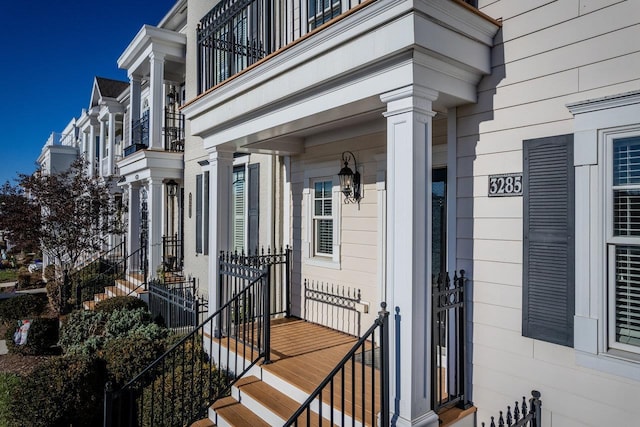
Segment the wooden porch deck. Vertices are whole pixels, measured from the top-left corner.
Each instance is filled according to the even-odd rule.
[[[260,365],[263,370],[307,394],[311,393],[326,377],[357,342],[357,338],[326,327],[295,318],[279,319],[273,322],[271,328],[271,364]],[[366,425],[372,425],[371,420],[375,420],[380,406],[378,401],[373,403],[373,393],[379,401],[381,384],[379,370],[355,360],[353,366],[356,372],[352,372],[351,362],[346,365],[344,379],[344,395],[342,391],[342,375],[338,375],[333,384],[333,400],[334,408],[341,409],[344,400],[345,412],[350,417],[355,411],[355,418],[360,423],[364,417]],[[299,406],[299,403],[281,411],[285,419],[292,415]],[[240,389],[250,386],[260,392],[254,380],[245,381],[241,380],[239,384]],[[322,401],[326,403],[331,400],[331,393],[328,387],[322,394]],[[268,388],[262,387],[262,396],[252,396],[259,399],[270,399]],[[237,343],[222,339],[222,345],[235,349]],[[234,406],[227,401],[223,403],[229,408]],[[364,350],[371,350],[369,343]],[[310,425],[319,425],[316,421]],[[363,385],[362,376],[366,379]],[[237,351],[242,355],[242,350]]]

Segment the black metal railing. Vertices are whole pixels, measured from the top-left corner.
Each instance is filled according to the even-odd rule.
[[[132,294],[141,288],[145,287],[147,276],[146,266],[147,264],[145,248],[141,248],[128,255],[126,252],[125,241],[109,252],[111,255],[99,258],[75,274],[70,276],[71,288],[75,296],[75,304],[76,308],[81,308],[84,302],[92,300],[96,294],[104,293],[107,286],[114,286],[116,280],[124,279],[127,273],[134,275],[141,282],[138,286],[129,290],[128,295]],[[122,254],[118,257],[115,257],[114,253]]]
[[[112,286],[115,280],[124,277],[126,270],[126,244],[122,242],[109,250],[102,253],[94,260],[68,275],[65,287],[68,291],[69,296],[75,296],[74,306],[79,309],[84,301],[92,300],[95,294],[102,293],[106,286]]]
[[[386,304],[382,302],[382,308],[374,323],[340,362],[310,395],[307,399],[286,422],[284,426],[312,425],[317,419],[317,425],[323,425],[329,419],[330,425],[373,425],[389,426],[389,348],[388,315]]]
[[[159,280],[150,280],[148,284],[148,307],[155,321],[169,328],[172,334],[184,334],[189,332],[198,325],[203,309],[206,305],[198,295],[198,291],[195,277],[190,279],[177,282],[163,282]]]
[[[149,144],[149,112],[147,109],[140,118],[132,120],[131,125],[132,128],[131,133],[132,137],[131,144],[124,149],[124,157],[128,156],[138,151],[148,148]]]
[[[317,323],[342,332],[359,337],[361,330],[361,313],[358,309],[358,305],[361,301],[361,291],[358,289],[320,282],[312,281],[304,279],[304,319],[313,323]]]
[[[222,0],[200,20],[197,31],[198,93],[202,93],[238,73],[274,52],[300,38],[313,29],[356,6],[365,0],[348,0],[343,10],[343,3],[337,0],[315,0],[308,3],[311,7],[302,7],[302,0],[295,0],[291,3],[271,0]],[[306,17],[302,12],[307,9]]]
[[[501,410],[497,422],[493,416],[491,418],[490,427],[542,427],[541,414],[541,409],[542,403],[540,399],[541,395],[539,391],[533,390],[531,393],[532,396],[529,400],[529,406],[527,406],[526,398],[523,395],[521,405],[516,400],[513,409],[508,405],[506,415]],[[483,421],[480,426],[485,427],[485,423]]]
[[[164,147],[165,151],[178,152],[184,152],[185,130],[185,118],[183,114],[175,110],[175,108],[167,106],[169,107],[165,107],[165,125],[163,129],[164,137]]]
[[[470,403],[465,392],[466,382],[465,372],[466,358],[466,339],[465,335],[466,315],[464,304],[465,295],[464,291],[466,279],[464,275],[464,270],[460,270],[460,274],[455,273],[452,280],[447,273],[432,279],[432,335],[433,339],[432,348],[432,403],[435,411],[440,411],[451,406],[468,407]]]
[[[221,252],[219,258],[220,266],[224,264],[227,271],[233,270],[234,266],[250,266],[258,268],[268,268],[271,281],[274,285],[270,289],[270,299],[271,303],[270,310],[273,315],[283,314],[287,317],[290,317],[291,301],[291,249],[287,247],[277,251],[263,248],[248,254],[235,252]],[[220,301],[226,301],[241,289],[242,281],[229,274],[220,274],[219,283]]]
[[[242,265],[220,263],[223,273],[244,281],[245,285],[209,317],[137,376],[119,390],[113,391],[108,384],[105,390],[105,403],[104,426],[178,426],[188,425],[205,416],[208,408],[216,399],[228,395],[233,384],[239,378],[262,358],[268,363],[270,347],[269,339],[270,315],[269,269]]]
[[[176,233],[172,236],[162,236],[163,260],[162,268],[164,272],[181,272],[183,265],[183,243],[181,237],[180,239]]]

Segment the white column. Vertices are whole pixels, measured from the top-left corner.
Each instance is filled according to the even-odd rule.
[[[88,165],[89,169],[88,173],[90,177],[94,176],[95,166],[95,159],[96,155],[95,150],[96,145],[95,140],[96,142],[95,133],[95,126],[93,123],[90,125],[89,140],[88,161]]]
[[[107,162],[108,172],[107,176],[113,175],[114,167],[115,145],[115,123],[116,125],[115,113],[109,112],[108,117],[108,158]]]
[[[100,122],[100,145],[99,143],[100,150],[98,158],[99,158],[98,165],[98,176],[103,176],[103,170],[102,168],[103,160],[105,157],[105,153],[107,145],[106,144],[107,122],[101,119]]]
[[[88,159],[88,135],[86,132],[82,131],[82,144],[81,151],[82,157],[86,162]]]
[[[150,148],[163,149],[162,130],[163,104],[164,60],[164,55],[153,52],[150,56],[150,77],[149,81],[150,89],[149,103],[150,107],[149,115],[149,144]]]
[[[155,276],[156,270],[161,264],[162,260],[162,231],[164,227],[163,214],[164,209],[163,196],[163,189],[164,185],[160,179],[154,178],[148,180],[148,215],[149,219],[148,228],[149,239],[148,258],[149,262],[148,271],[149,277]]]
[[[218,283],[218,255],[220,251],[229,249],[231,241],[230,221],[232,176],[233,166],[233,151],[228,151],[217,150],[210,153],[209,161],[210,175],[209,222],[210,220],[209,233],[209,313],[211,314],[217,310],[219,306]]]
[[[133,144],[133,121],[140,119],[141,97],[141,77],[134,75],[129,75],[130,85],[130,92],[129,115],[130,124],[129,129],[129,144]]]
[[[140,244],[139,235],[140,237],[140,189],[139,184],[130,183],[128,186],[128,213],[127,236],[127,253],[131,254],[140,248]]]
[[[438,426],[438,417],[431,407],[431,297],[430,286],[431,264],[431,176],[432,118],[435,114],[432,110],[432,101],[437,98],[437,92],[417,85],[413,85],[383,94],[380,99],[387,104],[387,170],[388,189],[387,218],[387,297],[389,301],[391,361],[390,368],[391,414],[397,426]],[[394,322],[398,322],[400,334],[396,335]]]

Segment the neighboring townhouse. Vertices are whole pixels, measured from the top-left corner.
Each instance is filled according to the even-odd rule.
[[[364,326],[372,323],[383,300],[392,314],[390,365],[391,415],[396,425],[437,425],[453,396],[476,405],[478,425],[535,388],[542,393],[543,426],[635,425],[640,414],[633,400],[640,390],[638,368],[635,201],[638,184],[635,157],[639,134],[640,59],[635,41],[640,30],[638,1],[559,0],[554,2],[456,1],[378,1],[210,2],[210,10],[190,2],[190,18],[198,19],[196,53],[187,60],[187,102],[183,109],[191,136],[201,139],[208,156],[210,201],[209,250],[213,253],[233,248],[228,210],[234,158],[244,152],[272,154],[284,180],[281,187],[282,243],[293,246],[291,314],[306,317],[305,282],[320,282],[360,289],[358,306]],[[454,322],[435,325],[432,275],[466,270],[466,342],[440,341],[460,332]],[[224,303],[216,280],[209,280],[210,312]],[[360,183],[340,184],[344,166],[360,175]],[[467,379],[454,391],[443,377],[463,375]],[[465,363],[458,367],[453,359],[464,348]]]
[[[157,26],[144,25],[117,61],[118,66],[126,70],[130,81],[128,87],[129,113],[127,125],[130,133],[129,143],[124,150],[124,157],[117,163],[122,176],[119,184],[129,194],[128,253],[147,246],[148,267],[151,276],[161,269],[185,274],[198,280],[203,294],[207,294],[211,251],[208,245],[210,192],[209,187],[209,161],[200,138],[191,137],[189,126],[180,110],[186,99],[196,95],[186,63],[189,58],[194,58],[195,34],[197,21],[187,18],[194,13],[184,0],[177,2]],[[255,250],[259,246],[273,246],[274,239],[269,232],[259,232],[260,219],[259,206],[268,207],[273,203],[273,196],[260,187],[272,181],[269,163],[262,165],[259,155],[237,156],[234,163],[233,180],[227,184],[234,195],[232,216],[234,243],[232,250],[241,251]],[[265,216],[263,230],[270,230],[271,218]],[[266,161],[272,162],[271,156],[266,156]]]

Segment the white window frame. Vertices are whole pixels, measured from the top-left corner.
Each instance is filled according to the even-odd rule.
[[[329,171],[334,172],[339,169],[331,162],[332,166],[320,170],[327,173],[320,176],[310,177],[305,177],[304,195],[306,219],[305,224],[306,228],[305,233],[304,258],[305,264],[335,269],[340,269],[340,255],[341,247],[340,243],[341,235],[340,231],[341,221],[341,193],[337,176],[329,175]],[[333,254],[317,254],[315,248],[316,243],[315,238],[314,203],[314,189],[315,183],[322,181],[332,181],[332,202],[333,236]]]
[[[316,197],[316,193],[315,188],[318,183],[324,185],[329,182],[333,190],[333,180],[329,178],[314,179],[311,186],[312,216],[312,238],[313,244],[312,248],[314,257],[321,257],[332,258],[334,242],[333,232],[335,204],[333,200],[333,193],[332,189],[328,197]],[[331,253],[321,252],[319,247],[320,245],[319,229],[321,221],[331,221],[332,230],[331,243]],[[323,213],[319,215],[316,211],[316,203],[318,200],[331,202],[331,214],[327,215]]]
[[[591,99],[566,105],[574,117],[575,213],[575,280],[574,347],[576,351],[576,363],[580,366],[640,381],[640,347],[611,345],[610,335],[611,331],[609,273],[611,269],[609,263],[611,258],[609,245],[613,243],[636,242],[635,238],[621,237],[613,238],[612,213],[612,189],[611,162],[613,139],[636,135],[640,130],[640,90],[597,99]]]
[[[640,125],[636,126],[610,129],[601,132],[601,139],[605,153],[605,165],[606,175],[604,179],[606,192],[605,200],[606,238],[607,273],[607,322],[608,348],[621,350],[627,352],[640,354],[640,347],[617,342],[615,338],[615,319],[616,315],[615,302],[616,287],[615,266],[616,261],[615,250],[617,246],[636,246],[640,248],[640,237],[614,236],[613,195],[614,191],[613,178],[614,169],[613,164],[613,148],[616,140],[633,137],[640,137]],[[640,189],[640,184],[619,186],[619,188]]]

